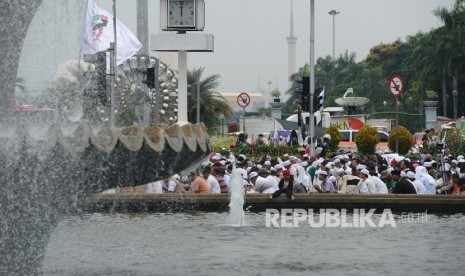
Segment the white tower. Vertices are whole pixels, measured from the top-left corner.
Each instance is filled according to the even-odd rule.
[[[287,38],[288,46],[288,84],[289,88],[290,88],[292,84],[293,83],[289,81],[289,77],[296,72],[296,47],[297,37],[294,36],[293,31],[293,1],[291,0],[291,4],[290,23],[290,34]]]

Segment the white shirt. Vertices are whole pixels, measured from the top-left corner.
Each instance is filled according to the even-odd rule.
[[[210,187],[210,192],[214,194],[218,194],[222,192],[221,191],[219,183],[216,178],[212,175],[210,174],[207,179],[207,183]]]
[[[368,178],[360,182],[359,187],[360,193],[375,193],[377,192],[375,183],[370,179]]]
[[[152,182],[145,185],[147,186],[146,193],[150,193],[161,194],[163,193],[163,180],[159,180],[161,181]]]
[[[173,180],[169,180],[168,184],[167,185],[168,191],[170,192],[174,192],[176,188],[176,184]]]
[[[388,194],[388,190],[386,185],[379,177],[375,176],[370,176],[371,180],[374,182],[376,189],[376,193],[383,194]]]
[[[412,182],[409,178],[409,180],[413,185],[414,186],[417,193],[418,194],[426,194],[426,188],[423,184],[422,182],[417,179],[416,179],[413,181]]]

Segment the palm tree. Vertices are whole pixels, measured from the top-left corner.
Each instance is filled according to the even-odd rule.
[[[219,92],[215,91],[219,84],[218,80],[220,76],[215,74],[210,76],[202,77],[205,69],[201,67],[199,68],[194,68],[192,71],[188,70],[187,75],[187,81],[191,88],[197,87],[197,83],[200,83],[200,113],[201,117],[200,119],[206,126],[209,129],[220,125],[220,115],[229,116],[231,109],[227,101]],[[188,101],[188,120],[193,123],[196,123],[197,101],[199,99],[192,99],[196,96],[190,97]],[[195,91],[192,88],[191,91]]]
[[[452,10],[450,11],[443,7],[435,10],[434,14],[442,20],[445,26],[440,28],[442,36],[442,42],[449,47],[444,47],[446,53],[447,70],[452,74],[453,82],[453,90],[458,91],[458,80],[459,68],[465,66],[463,61],[465,54],[465,0],[457,0]],[[443,74],[443,97],[444,115],[446,116],[447,105],[446,103],[447,97],[446,93],[447,89],[446,85],[444,84],[447,72],[444,69]],[[454,110],[454,118],[456,115],[456,102]]]

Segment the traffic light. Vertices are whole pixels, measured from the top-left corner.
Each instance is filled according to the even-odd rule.
[[[307,112],[309,111],[310,95],[310,90],[309,77],[305,77],[305,76],[300,80],[296,80],[296,83],[301,84],[302,89],[301,92],[301,104],[302,110]]]
[[[323,106],[324,95],[323,94],[324,89],[320,87],[316,89],[315,89],[314,93],[313,102],[313,113],[314,113],[321,110]]]
[[[155,59],[154,64],[152,67],[147,67],[147,65],[142,66],[147,68],[146,69],[145,74],[146,72],[146,80],[142,81],[142,82],[146,84],[148,88],[152,89],[157,88],[158,84],[159,76],[158,71],[160,66],[159,64],[159,60],[157,59]]]
[[[107,81],[106,77],[107,65],[106,52],[102,51],[94,54],[84,54],[84,61],[88,63],[94,64],[95,67],[93,71],[83,72],[83,76],[87,83],[86,87],[89,87],[84,90],[84,95],[90,97],[98,99],[102,105],[108,105]]]
[[[146,76],[146,81],[142,81],[147,85],[147,87],[152,89],[156,87],[155,80],[156,78],[155,71],[156,73],[155,68],[151,67],[153,68],[147,68],[146,71],[147,78]]]

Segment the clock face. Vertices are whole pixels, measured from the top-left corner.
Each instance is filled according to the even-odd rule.
[[[182,1],[168,0],[168,27],[185,28],[195,28],[195,0],[186,0]]]

